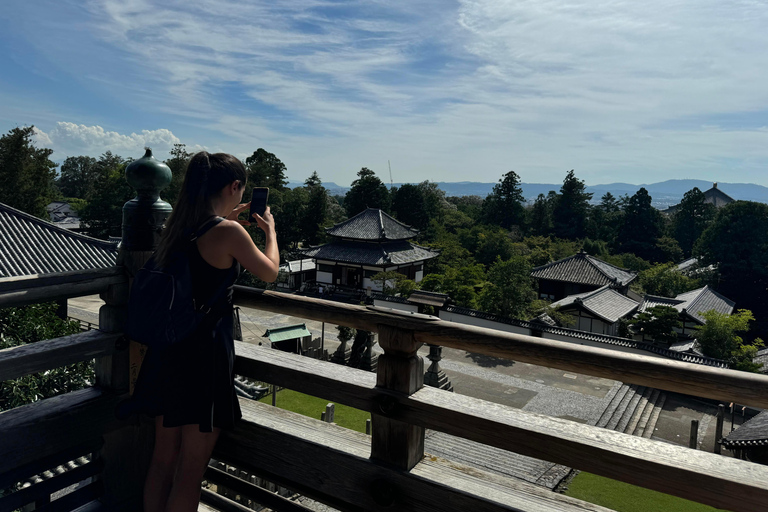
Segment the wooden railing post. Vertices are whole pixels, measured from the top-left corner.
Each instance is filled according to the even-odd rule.
[[[380,346],[384,349],[385,353],[379,357],[377,373],[377,387],[408,395],[412,394],[423,387],[424,373],[423,359],[416,354],[422,343],[415,341],[412,331],[381,325],[378,330]],[[424,428],[388,418],[396,406],[396,400],[387,398],[378,403],[379,413],[372,414],[372,439],[371,458],[410,471],[424,456]]]
[[[171,173],[169,168],[152,157],[151,151],[148,147],[145,156],[131,163],[126,169],[126,179],[137,192],[137,197],[127,202],[123,208],[122,239],[117,264],[123,267],[129,278],[128,283],[112,286],[102,297],[106,304],[100,309],[100,330],[123,331],[125,326],[131,279],[153,253],[157,246],[162,228],[171,211],[170,205],[159,198],[159,191],[171,182]],[[134,422],[104,436],[105,442],[100,454],[104,464],[102,479],[104,486],[104,496],[102,500],[107,510],[122,511],[140,510],[143,485],[153,446],[154,428]],[[132,391],[143,357],[143,347],[136,343],[126,341],[124,348],[112,356],[97,363],[96,381],[98,385],[120,394],[127,394]]]

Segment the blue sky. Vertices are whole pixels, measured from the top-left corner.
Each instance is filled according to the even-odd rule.
[[[285,162],[290,179],[304,180],[315,169],[324,181],[348,185],[362,166],[370,167],[388,182],[387,160],[391,161],[394,181],[493,181],[513,169],[528,183],[560,183],[570,168],[590,185],[611,182],[648,183],[676,178],[768,184],[768,4],[765,0],[564,1],[544,0],[374,1],[304,0],[287,1],[214,0],[10,0],[0,12],[0,131],[34,123],[39,144],[54,149],[54,161],[81,154],[98,155],[106,151],[138,158],[147,144],[163,159],[174,142],[183,142],[193,149],[230,152],[243,159],[261,146]]]

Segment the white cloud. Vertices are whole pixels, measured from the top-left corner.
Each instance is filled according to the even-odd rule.
[[[54,128],[47,133],[35,127],[35,137],[38,144],[55,149],[55,157],[70,156],[78,154],[99,154],[109,151],[123,156],[140,155],[146,145],[151,147],[156,155],[166,153],[176,144],[181,143],[180,139],[167,129],[146,130],[128,135],[106,130],[100,126],[89,126],[67,122],[58,122]]]

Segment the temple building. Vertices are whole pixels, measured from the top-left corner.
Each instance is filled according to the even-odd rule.
[[[439,252],[414,244],[408,240],[418,236],[419,231],[398,221],[379,209],[369,208],[355,216],[326,230],[334,240],[326,244],[304,250],[305,257],[314,259],[316,266],[316,281],[318,285],[327,285],[366,290],[381,290],[381,287],[371,280],[371,276],[384,271],[395,271],[418,283],[424,276],[423,266],[425,261],[438,256]]]
[[[717,183],[713,183],[713,187],[703,192],[705,197],[704,202],[706,204],[712,204],[716,208],[720,208],[734,201],[734,199],[719,189]],[[676,204],[661,211],[664,213],[670,215],[674,214],[681,204]]]
[[[582,251],[574,255],[533,269],[531,275],[539,281],[539,297],[554,301],[557,301],[571,295],[594,291],[606,285],[624,295],[629,294],[629,285],[637,276],[636,272],[614,266]]]

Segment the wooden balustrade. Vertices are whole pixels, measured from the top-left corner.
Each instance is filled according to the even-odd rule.
[[[496,357],[579,373],[701,397],[744,404],[768,409],[768,376],[757,374],[723,369],[654,357],[624,353],[606,348],[596,348],[445,321],[434,317],[384,308],[344,304],[331,301],[235,286],[235,302],[242,306],[372,331],[377,331],[380,325],[413,331],[413,337],[417,342],[443,346]]]
[[[768,407],[768,377],[588,347],[452,323],[427,316],[236,287],[236,301],[239,305],[378,332],[384,354],[379,360],[378,375],[237,342],[236,373],[372,412],[374,426],[370,437],[241,398],[244,418],[233,431],[222,434],[215,457],[344,511],[375,510],[451,511],[456,510],[599,511],[604,509],[525,484],[433,457],[424,457],[424,429],[434,429],[504,449],[610,477],[723,508],[741,511],[760,510],[768,500],[768,467],[537,414],[423,386],[423,364],[415,352],[424,342],[694,395]],[[103,489],[114,510],[128,510],[129,496],[141,491],[139,479],[149,448],[146,422],[132,426],[114,419],[114,407],[127,387],[127,351],[119,333],[127,291],[124,278],[110,274],[96,278],[107,304],[101,314],[105,329],[116,332],[94,331],[0,351],[0,381],[96,357],[98,386],[45,400],[2,413],[0,423],[0,483],[13,481],[74,454],[98,453],[97,462],[78,472],[83,475],[104,468],[100,483],[81,492],[84,498]],[[0,301],[26,301],[0,285]],[[56,483],[24,492],[33,498]],[[26,500],[23,493],[14,498],[14,503]],[[246,485],[238,487],[246,494],[250,488]]]

